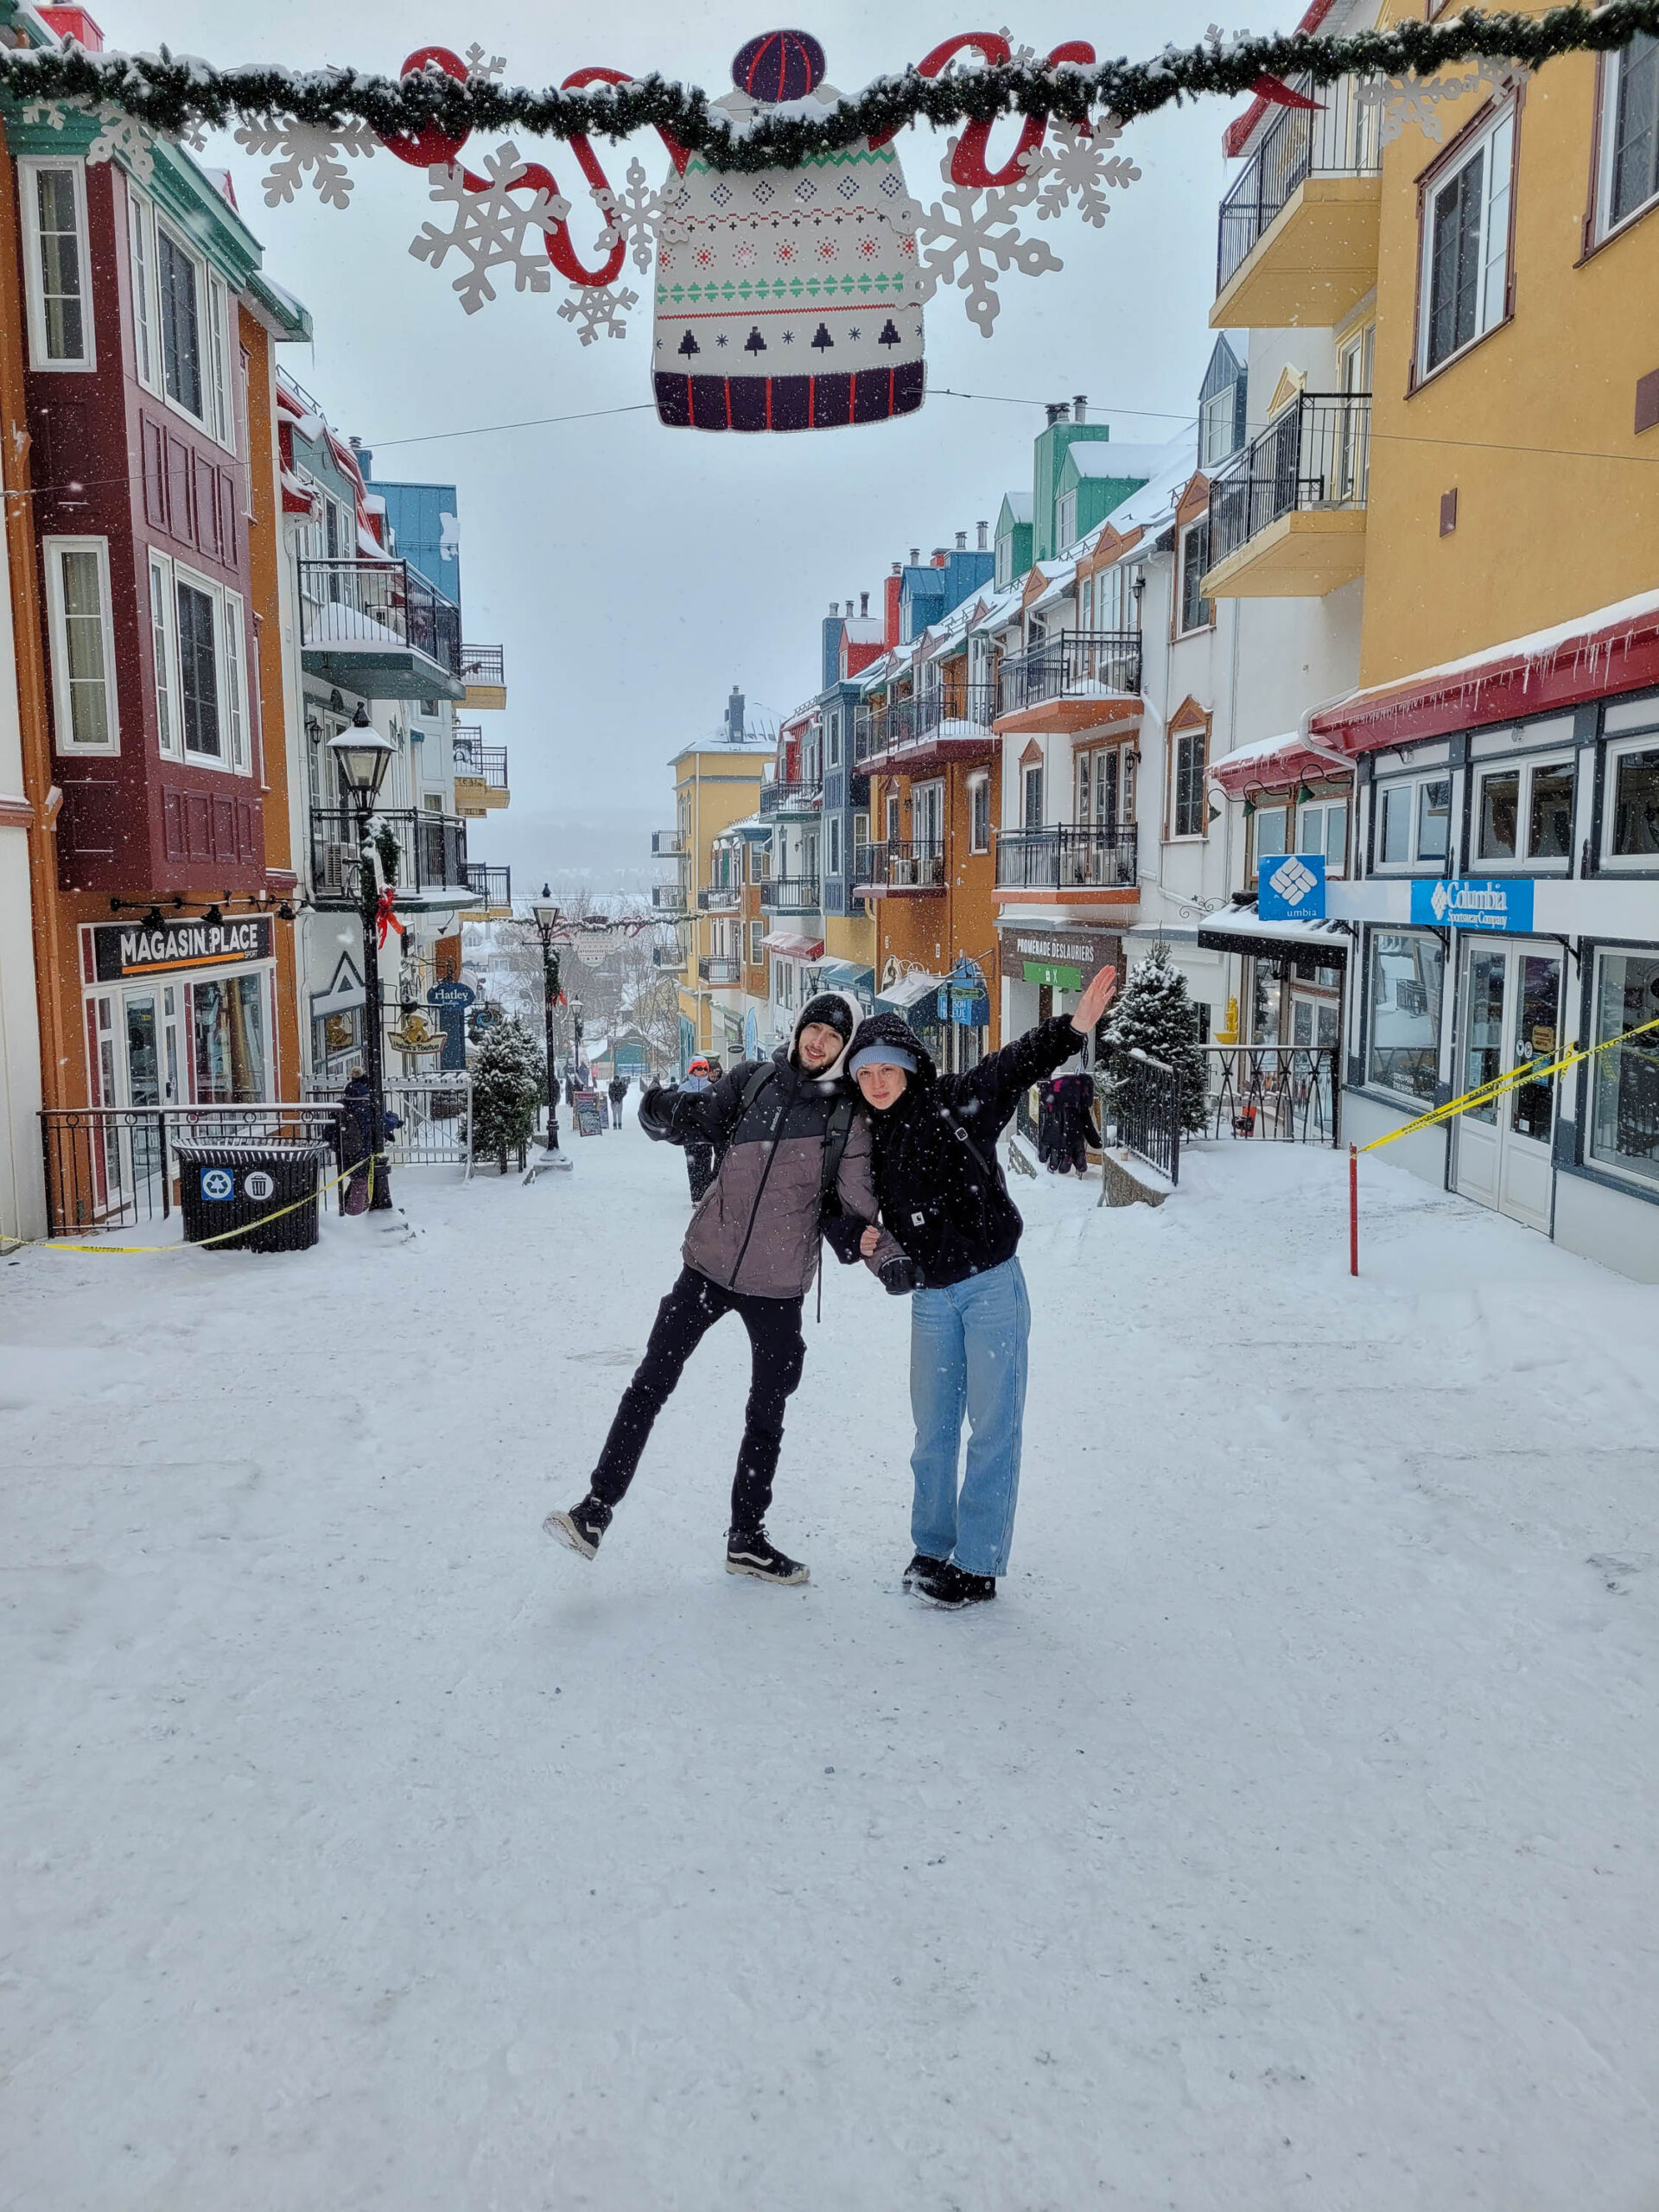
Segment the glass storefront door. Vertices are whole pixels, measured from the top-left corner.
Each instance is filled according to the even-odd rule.
[[[1562,963],[1560,955],[1533,944],[1497,944],[1490,939],[1472,939],[1465,954],[1459,1089],[1464,1092],[1530,1065],[1548,1065],[1560,1051]],[[1550,1227],[1552,1185],[1551,1154],[1557,1102],[1555,1077],[1522,1083],[1491,1102],[1464,1112],[1456,1122],[1456,1185],[1460,1192],[1547,1232]]]

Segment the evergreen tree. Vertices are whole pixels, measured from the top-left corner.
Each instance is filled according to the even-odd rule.
[[[497,1023],[487,1031],[473,1066],[474,1147],[475,1155],[497,1153],[503,1174],[507,1172],[508,1152],[521,1152],[534,1130],[537,1111],[544,1092],[543,1053],[518,1019],[514,1016]]]
[[[1128,1052],[1136,1047],[1178,1071],[1181,1082],[1182,1127],[1190,1133],[1202,1130],[1206,1124],[1207,1061],[1200,1039],[1199,1010],[1188,996],[1186,978],[1172,962],[1167,944],[1159,941],[1145,957],[1133,963],[1125,988],[1103,1022],[1107,1054],[1105,1080],[1099,1085],[1108,1101],[1114,1099],[1129,1069]]]

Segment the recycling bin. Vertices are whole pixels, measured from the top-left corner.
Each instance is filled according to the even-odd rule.
[[[332,1150],[324,1143],[275,1141],[215,1143],[181,1141],[175,1145],[185,1241],[200,1243],[213,1238],[215,1249],[279,1252],[308,1249],[320,1240],[320,1191]]]

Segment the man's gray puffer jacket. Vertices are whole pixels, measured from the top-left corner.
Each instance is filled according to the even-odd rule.
[[[855,1097],[842,1074],[845,1052],[823,1076],[810,1075],[794,1062],[798,1033],[772,1054],[768,1078],[746,1108],[744,1099],[765,1061],[740,1061],[711,1088],[698,1094],[652,1088],[642,1099],[638,1119],[648,1135],[679,1144],[709,1141],[723,1151],[716,1177],[695,1210],[682,1249],[685,1264],[712,1281],[741,1294],[779,1299],[803,1298],[815,1280],[822,1232],[845,1263],[858,1259],[858,1235],[879,1213],[871,1173],[871,1134],[867,1115],[855,1101],[831,1192],[824,1193],[823,1181],[836,1107]],[[899,1246],[887,1235],[868,1264],[876,1274],[886,1262],[902,1257]]]

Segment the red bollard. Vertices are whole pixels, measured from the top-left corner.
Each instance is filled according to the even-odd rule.
[[[1357,1146],[1351,1144],[1349,1191],[1351,1275],[1357,1277],[1359,1272],[1358,1261],[1358,1198]]]

